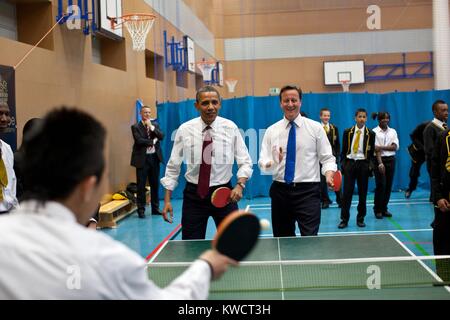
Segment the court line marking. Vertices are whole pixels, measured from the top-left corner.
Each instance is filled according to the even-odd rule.
[[[421,261],[418,261],[437,281],[441,282],[443,281],[437,274]],[[412,256],[416,256],[413,252],[396,237],[392,234],[390,234],[392,238],[396,241]],[[450,294],[450,287],[448,286],[444,286],[444,287]]]

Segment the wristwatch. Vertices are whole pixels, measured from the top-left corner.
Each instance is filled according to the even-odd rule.
[[[241,186],[243,190],[244,188],[245,190],[245,184],[241,182],[237,182],[237,184]]]

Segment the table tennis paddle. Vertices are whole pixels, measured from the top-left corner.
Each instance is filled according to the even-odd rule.
[[[212,242],[212,247],[222,254],[227,256],[237,261],[241,261],[254,247],[258,239],[260,231],[260,226],[259,219],[253,214],[247,211],[237,210],[228,215],[219,225],[215,236]]]
[[[231,201],[230,197],[231,191],[231,189],[227,187],[220,187],[215,190],[212,194],[211,198],[211,202],[215,207],[220,208],[224,207]]]
[[[333,176],[333,179],[334,187],[333,187],[335,192],[339,191],[341,189],[342,181],[342,175],[341,171],[337,170],[337,172],[336,170]]]

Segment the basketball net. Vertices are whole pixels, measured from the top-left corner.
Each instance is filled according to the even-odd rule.
[[[202,73],[204,82],[210,82],[212,79],[212,72],[213,70],[216,66],[216,62],[212,61],[208,62],[204,61],[196,63],[198,68],[199,68]]]
[[[346,80],[341,80],[340,83],[342,87],[342,91],[345,92],[349,92],[350,81]]]
[[[234,79],[227,79],[226,81],[225,79],[226,86],[227,84],[228,92],[230,93],[234,93],[236,84],[237,84],[238,80]]]
[[[145,43],[148,33],[152,27],[155,20],[155,16],[151,14],[144,14],[137,13],[133,14],[125,15],[124,16],[117,18],[111,20],[112,29],[118,28],[117,27],[124,23],[132,39],[133,44],[132,49],[135,51],[145,51]],[[117,22],[120,18],[122,22]]]

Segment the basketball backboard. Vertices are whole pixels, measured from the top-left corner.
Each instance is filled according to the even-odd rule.
[[[123,32],[122,28],[113,29],[111,25],[111,20],[107,18],[116,18],[122,16],[122,0],[95,0],[96,6],[96,13],[98,25],[98,30],[95,32],[105,37],[110,38],[116,40],[123,40]]]
[[[355,60],[351,61],[324,61],[324,85],[340,85],[342,81],[348,81],[352,84],[360,84],[365,83],[364,66],[364,60]]]

